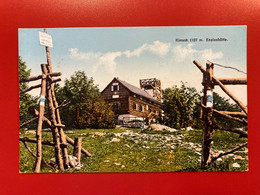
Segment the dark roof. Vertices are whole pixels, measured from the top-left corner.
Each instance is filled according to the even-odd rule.
[[[132,92],[136,94],[144,97],[158,104],[162,104],[161,102],[155,99],[149,94],[145,91],[139,88],[124,81],[117,78],[114,78],[117,80],[128,89]]]

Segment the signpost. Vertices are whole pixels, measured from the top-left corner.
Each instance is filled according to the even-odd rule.
[[[44,46],[53,48],[53,43],[51,35],[48,34],[44,32],[39,32],[39,37],[40,45],[43,45]]]

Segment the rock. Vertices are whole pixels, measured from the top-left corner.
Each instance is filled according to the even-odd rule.
[[[76,167],[78,165],[77,158],[77,157],[69,155],[69,159],[72,167]]]
[[[119,166],[121,166],[121,164],[116,162],[115,161],[114,165]]]
[[[246,159],[244,158],[243,157],[238,155],[234,155],[234,158],[233,159],[237,160],[235,159],[244,160]]]
[[[81,136],[85,136],[89,133],[83,133],[81,134],[79,135]]]
[[[123,145],[129,148],[131,147],[127,144]]]
[[[121,140],[118,138],[114,138],[110,141],[113,142],[119,142]]]
[[[93,132],[92,135],[101,136],[103,136],[107,133],[103,132]]]
[[[25,133],[32,134],[34,134],[35,136],[36,132],[35,130],[28,130],[26,131],[25,132]]]
[[[215,161],[219,161],[219,162],[223,161],[222,158],[219,158]]]
[[[233,162],[232,167],[236,168],[240,168],[240,165],[238,163],[234,163]]]
[[[78,170],[79,170],[84,166],[81,164],[77,164],[74,168]]]
[[[120,129],[124,130],[127,129],[127,128],[120,125],[116,125],[115,129],[116,127],[116,129]]]
[[[187,127],[187,131],[190,131],[194,129],[191,127]]]
[[[189,145],[189,143],[188,142],[184,142],[180,145],[182,146]]]
[[[77,157],[70,155],[68,155],[70,163],[70,166],[73,166],[71,167],[78,170],[80,169],[84,166],[83,165],[78,163],[78,161]],[[49,162],[50,165],[56,168],[58,168],[58,165],[56,164],[56,160],[55,158],[51,158]]]
[[[110,162],[110,160],[106,160],[103,162],[107,162],[105,163]]]
[[[173,128],[171,128],[167,126],[159,124],[151,124],[150,126],[151,130],[157,131],[161,131],[165,130],[171,132],[176,132],[177,130]]]
[[[198,151],[198,152],[202,150],[202,149],[198,147],[194,149],[197,151]]]
[[[151,130],[160,131],[162,131],[164,129],[160,126],[162,125],[156,124],[152,124],[150,125],[151,129]]]

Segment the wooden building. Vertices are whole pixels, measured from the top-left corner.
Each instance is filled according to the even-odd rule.
[[[118,125],[133,120],[146,120],[151,121],[152,119],[156,120],[161,118],[162,114],[162,105],[161,101],[156,100],[156,99],[143,89],[139,88],[119,79],[120,78],[114,78],[105,88],[101,93],[101,94],[105,101],[113,104],[113,110],[115,114]]]

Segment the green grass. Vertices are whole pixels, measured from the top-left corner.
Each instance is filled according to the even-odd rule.
[[[137,133],[142,137],[128,136],[116,137],[116,135],[125,133],[128,130],[116,129],[83,129],[81,130],[71,130],[64,132],[71,138],[79,137],[83,138],[82,146],[93,155],[90,159],[82,155],[81,163],[84,165],[81,170],[69,169],[64,172],[174,172],[197,171],[244,171],[248,169],[247,151],[242,149],[234,154],[245,160],[236,159],[232,156],[222,158],[222,161],[217,161],[205,170],[200,168],[200,151],[202,139],[202,130],[170,132],[141,131],[141,129],[130,129],[134,134]],[[246,139],[241,139],[236,135],[228,132],[216,131],[213,138],[214,142],[213,147],[214,151],[222,150],[224,151],[232,148],[242,143],[246,142]],[[32,173],[35,160],[20,141],[20,172],[25,173]],[[43,159],[47,162],[54,157],[54,151],[53,147],[47,146],[43,146]],[[43,140],[52,140],[50,131],[43,131]],[[53,170],[42,165],[41,172],[61,172],[58,170]],[[35,144],[28,143],[28,146],[35,152]],[[24,133],[20,135],[34,138],[35,135]],[[232,163],[238,163],[241,168],[233,168]],[[72,146],[68,146],[69,154],[72,154],[73,150]],[[120,142],[112,142],[113,138],[119,138]],[[102,137],[95,132],[103,133]],[[178,141],[177,137],[181,138],[181,141]],[[190,144],[195,145],[195,147],[191,147]]]

